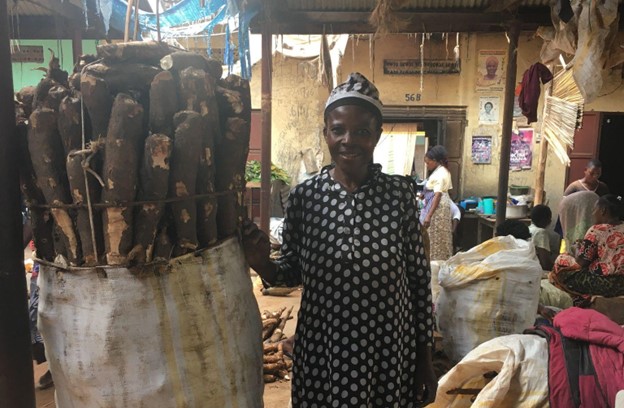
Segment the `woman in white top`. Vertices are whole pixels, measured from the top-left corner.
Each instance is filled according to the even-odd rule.
[[[425,206],[420,215],[420,222],[428,231],[430,246],[430,260],[446,260],[452,256],[453,251],[451,205],[451,201],[448,192],[452,188],[451,175],[447,168],[448,163],[446,150],[442,145],[438,145],[431,148],[426,154],[424,160],[430,175],[426,182],[424,190]]]

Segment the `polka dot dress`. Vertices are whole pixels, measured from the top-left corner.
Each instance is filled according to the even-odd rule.
[[[418,343],[432,344],[432,317],[429,267],[425,257],[412,188],[404,178],[382,174],[380,165],[370,165],[368,182],[351,194],[329,176],[330,167],[325,167],[318,176],[297,186],[290,195],[283,233],[283,255],[279,262],[278,282],[293,286],[303,283],[303,292],[295,338],[292,399],[293,408],[321,408],[338,407],[361,408],[407,408],[416,406],[415,374],[419,361],[416,352]]]

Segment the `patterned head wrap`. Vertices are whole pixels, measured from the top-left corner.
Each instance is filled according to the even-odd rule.
[[[339,85],[332,91],[326,103],[324,114],[325,118],[333,110],[339,106],[350,105],[358,105],[370,110],[381,119],[383,106],[379,98],[379,93],[374,84],[357,71],[350,74],[346,82]]]

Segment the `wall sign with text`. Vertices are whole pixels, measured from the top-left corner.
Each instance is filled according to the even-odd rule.
[[[384,59],[383,64],[384,74],[389,75],[419,75],[421,72],[421,60],[417,59]],[[460,60],[424,60],[424,74],[460,74]]]
[[[44,55],[43,46],[20,46],[14,48],[11,55],[11,61],[15,63],[44,63]]]

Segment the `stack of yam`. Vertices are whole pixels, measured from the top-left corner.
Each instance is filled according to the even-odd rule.
[[[288,320],[292,319],[292,315],[293,306],[289,309],[284,308],[275,312],[264,311],[261,315],[263,328],[262,332],[263,342],[263,374],[265,383],[270,383],[282,380],[289,380],[289,372],[292,368],[292,360],[284,355],[283,342],[286,338],[283,331]]]
[[[17,137],[21,152],[20,171],[22,191],[31,210],[35,241],[40,259],[52,262],[60,256],[71,266],[119,265],[131,266],[169,259],[213,246],[220,240],[236,234],[243,216],[244,173],[249,143],[251,104],[248,81],[233,75],[223,78],[220,63],[200,55],[179,50],[159,42],[131,42],[97,46],[97,56],[83,56],[71,75],[59,69],[58,59],[52,58],[45,77],[36,88],[25,88],[16,94],[20,103]]]

